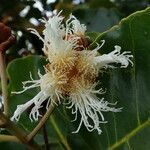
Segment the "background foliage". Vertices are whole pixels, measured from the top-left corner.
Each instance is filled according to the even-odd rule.
[[[134,57],[134,68],[110,70],[101,77],[103,87],[107,89],[106,99],[111,102],[118,101],[118,107],[123,107],[123,111],[117,114],[109,113],[105,116],[109,122],[102,126],[103,133],[99,136],[96,132],[88,133],[84,126],[78,134],[70,134],[77,127],[76,123],[69,123],[72,117],[70,112],[62,105],[57,108],[47,123],[47,128],[51,149],[63,150],[64,149],[68,149],[78,150],[76,149],[98,150],[114,149],[121,150],[150,150],[150,145],[149,141],[150,137],[150,125],[149,121],[150,103],[149,99],[150,95],[150,82],[149,78],[150,74],[150,8],[145,9],[150,4],[149,0],[87,0],[83,3],[74,4],[71,0],[57,0],[51,4],[48,0],[38,0],[34,1],[30,0],[0,0],[0,21],[11,27],[17,38],[17,43],[12,48],[7,51],[7,62],[8,66],[9,88],[10,92],[21,90],[21,82],[29,79],[29,72],[33,73],[33,78],[38,78],[36,74],[38,68],[42,71],[42,66],[45,62],[41,49],[42,48],[42,44],[37,37],[31,34],[27,30],[28,27],[36,28],[40,33],[44,26],[37,20],[43,17],[48,17],[54,9],[63,10],[63,15],[67,16],[72,12],[81,22],[86,24],[88,29],[88,34],[93,42],[90,46],[91,48],[95,46],[95,42],[100,42],[101,39],[105,39],[106,43],[100,51],[102,53],[106,53],[113,50],[113,46],[117,44],[121,46],[123,51],[127,50],[131,50]],[[25,102],[34,96],[39,89],[35,89],[32,93],[29,91],[21,95],[10,95],[11,112],[14,112],[16,105]],[[36,123],[32,124],[25,114],[24,115],[19,123],[21,128],[25,129],[29,132],[34,128]],[[14,143],[0,143],[0,148],[6,149],[25,149],[24,146]],[[35,138],[39,143],[43,144],[42,132]],[[6,133],[6,131],[1,131],[2,133]]]

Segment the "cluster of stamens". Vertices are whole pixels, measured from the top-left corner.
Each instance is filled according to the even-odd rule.
[[[47,74],[53,74],[53,80],[57,79],[56,86],[57,89],[62,92],[63,95],[69,95],[77,90],[78,90],[79,86],[78,84],[80,83],[80,85],[84,87],[92,85],[94,83],[98,73],[92,63],[91,64],[87,57],[87,51],[83,50],[84,48],[88,46],[88,42],[86,38],[82,37],[83,38],[79,37],[79,38],[75,35],[78,40],[77,39],[78,47],[79,48],[76,48],[65,55],[65,54],[60,57],[59,56],[61,55],[56,55],[52,56],[52,61],[45,66],[45,71],[46,69]],[[45,81],[43,80],[42,84],[41,82],[42,88],[43,86]],[[67,37],[68,39],[73,37],[73,35]],[[45,80],[47,80],[46,77]]]

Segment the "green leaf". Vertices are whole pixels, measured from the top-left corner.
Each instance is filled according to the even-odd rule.
[[[13,61],[8,65],[7,70],[9,78],[9,88],[10,92],[19,91],[23,90],[22,85],[23,87],[22,82],[25,81],[31,80],[30,76],[30,72],[33,78],[34,79],[38,79],[38,71],[39,69],[41,73],[44,73],[44,70],[43,65],[45,64],[45,60],[44,57],[38,56],[29,56],[25,58],[20,58]],[[31,90],[28,90],[25,92],[21,94],[11,94],[10,97],[10,108],[12,113],[10,114],[12,115],[16,109],[17,105],[22,104],[28,101],[34,97],[40,89],[36,88],[35,88]],[[26,115],[23,116],[25,117],[21,117],[21,121],[23,126],[27,129],[33,129],[33,126],[35,126],[35,123],[30,123],[32,122],[28,119],[28,114]]]
[[[122,47],[122,51],[131,51],[134,57],[133,60],[134,66],[126,69],[115,69],[111,70],[103,75],[102,81],[102,85],[107,89],[106,99],[112,102],[118,101],[117,107],[123,107],[122,113],[109,113],[106,117],[109,122],[105,126],[104,124],[103,133],[100,137],[102,145],[101,149],[107,149],[105,148],[114,149],[118,148],[123,149],[139,149],[147,150],[150,146],[149,142],[150,134],[150,123],[149,119],[150,105],[149,96],[150,98],[150,79],[149,81],[150,73],[150,53],[149,49],[150,45],[150,8],[145,9],[147,10],[137,12],[126,18],[121,21],[119,25],[114,27],[98,36],[91,46],[97,42],[100,43],[101,40],[105,40],[106,42],[102,49],[101,48],[100,53],[107,53],[113,50],[114,45],[119,45]],[[139,146],[139,139],[137,138],[140,133],[143,139],[143,144]],[[143,130],[147,130],[147,134],[148,135],[144,136]],[[107,144],[103,143],[108,140]]]

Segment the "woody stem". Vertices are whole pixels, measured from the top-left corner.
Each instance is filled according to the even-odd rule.
[[[4,127],[13,135],[19,139],[19,142],[20,140],[23,144],[27,145],[27,147],[31,150],[39,150],[40,148],[38,144],[37,144],[32,140],[33,141],[28,141],[28,139],[26,137],[26,133],[24,131],[17,127],[17,125],[13,123],[13,122],[9,120],[7,116],[5,116],[0,110],[0,119],[3,124],[1,125]],[[15,139],[14,138],[13,136],[13,139],[14,140],[17,140]],[[12,141],[12,136],[11,139]],[[8,140],[8,137],[7,138]],[[9,138],[10,140],[10,137]]]
[[[6,68],[5,59],[5,55],[1,50],[0,55],[0,72],[1,80],[2,90],[2,94],[4,105],[4,113],[7,117],[9,114],[8,99],[8,94],[7,85],[7,81]]]
[[[11,142],[15,142],[20,143],[22,142],[15,136],[10,135],[0,134],[0,142],[9,142],[7,141]]]

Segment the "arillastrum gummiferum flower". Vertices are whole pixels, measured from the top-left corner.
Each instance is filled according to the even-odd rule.
[[[31,110],[29,117],[33,122],[33,120],[37,121],[41,115],[40,116],[39,110],[42,106],[44,101],[47,101],[47,109],[50,103],[56,103],[57,98],[57,102],[61,102],[65,99],[67,99],[66,107],[72,109],[72,112],[75,116],[74,122],[80,114],[80,122],[78,128],[72,133],[77,133],[79,130],[82,124],[84,124],[88,131],[97,130],[99,134],[102,132],[100,128],[100,123],[106,123],[105,118],[104,120],[103,112],[107,112],[109,111],[116,112],[120,112],[122,108],[116,108],[113,106],[117,103],[111,103],[103,99],[105,98],[100,98],[97,96],[104,93],[102,89],[96,89],[98,82],[98,76],[99,72],[103,69],[109,68],[113,68],[113,63],[119,63],[121,68],[126,68],[129,64],[134,65],[130,59],[132,56],[129,51],[121,52],[121,47],[116,45],[113,51],[107,54],[100,55],[98,51],[103,45],[105,42],[103,39],[100,46],[98,43],[96,48],[92,50],[88,50],[88,43],[85,35],[86,27],[83,23],[82,25],[72,14],[64,25],[63,20],[64,18],[60,14],[55,15],[47,20],[41,20],[45,24],[45,28],[43,31],[43,37],[34,29],[30,29],[33,34],[37,35],[39,39],[43,41],[43,51],[47,58],[48,62],[46,66],[44,66],[45,70],[45,74],[41,75],[38,71],[39,76],[39,80],[35,80],[27,81],[23,82],[23,91],[15,92],[18,94],[23,92],[31,88],[40,87],[40,91],[35,97],[24,104],[18,105],[16,110],[13,115],[12,120],[18,121],[21,115],[26,109],[32,105],[34,105]]]

